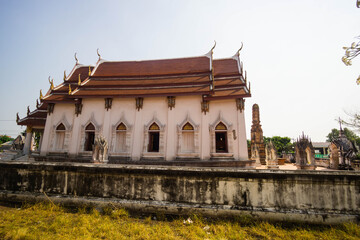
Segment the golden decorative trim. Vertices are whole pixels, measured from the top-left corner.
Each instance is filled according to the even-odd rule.
[[[79,74],[78,77],[78,84],[80,87],[81,83],[81,79],[80,75],[82,74]]]

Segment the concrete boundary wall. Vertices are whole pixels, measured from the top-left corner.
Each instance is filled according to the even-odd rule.
[[[287,221],[297,221],[332,224],[347,221],[360,222],[360,176],[357,172],[334,171],[301,171],[267,170],[249,170],[229,168],[153,166],[60,163],[0,162],[0,201],[20,202],[42,200],[48,199],[43,192],[55,202],[69,205],[80,204],[90,204],[101,205],[112,204],[125,207],[131,210],[147,213],[183,214],[200,213],[211,216],[230,216],[247,215],[257,218]]]

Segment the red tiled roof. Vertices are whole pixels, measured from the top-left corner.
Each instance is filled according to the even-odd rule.
[[[73,70],[69,76],[67,77],[65,82],[68,83],[77,83],[78,81],[78,77],[80,73],[81,82],[82,81],[83,81],[88,77],[89,73],[89,66],[75,66]],[[90,66],[91,71],[95,68],[92,66]]]
[[[216,58],[213,62],[214,74],[215,77],[219,76],[238,75],[240,74],[237,60],[230,58],[232,59],[220,59],[216,60]]]
[[[47,103],[42,103],[38,108],[31,112],[25,117],[21,119],[17,122],[18,125],[22,125],[41,126],[45,126],[46,119],[47,115]]]
[[[43,99],[47,102],[74,102],[75,98],[108,97],[160,96],[199,95],[207,94],[209,99],[228,98],[248,97],[250,96],[243,80],[243,77],[240,72],[237,60],[233,58],[213,60],[215,90],[211,91],[211,78],[210,59],[206,56],[189,58],[158,60],[140,61],[114,62],[100,61],[95,69],[91,68],[93,72],[89,78],[89,66],[75,66],[67,80],[58,86],[53,91],[49,91]],[[78,87],[78,74],[80,74],[82,83]],[[69,96],[69,85],[71,85],[72,94]]]
[[[200,57],[185,58],[173,59],[159,60],[137,61],[111,62],[104,62],[99,64],[99,65],[91,77],[134,77],[147,76],[170,75],[175,75],[188,74],[210,72],[210,59],[205,56]]]

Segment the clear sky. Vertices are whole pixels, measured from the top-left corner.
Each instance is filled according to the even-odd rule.
[[[56,85],[61,83],[64,69],[69,73],[75,63],[73,55],[76,51],[81,64],[95,64],[97,60],[96,50],[98,47],[103,58],[109,60],[139,60],[199,56],[207,53],[216,39],[217,45],[214,51],[214,58],[223,58],[233,56],[243,41],[244,47],[240,54],[251,85],[252,97],[247,99],[245,115],[247,126],[247,137],[250,138],[251,118],[251,108],[254,103],[259,104],[264,135],[269,137],[278,135],[296,138],[304,131],[314,141],[325,141],[326,136],[332,128],[338,128],[338,123],[334,120],[339,117],[346,118],[345,111],[360,111],[360,86],[356,84],[356,79],[360,73],[360,58],[354,59],[352,67],[345,66],[340,59],[344,53],[343,46],[349,46],[360,33],[360,9],[356,8],[356,0],[269,0],[199,1],[194,0],[182,1],[169,0],[157,1],[22,1],[0,0],[0,97],[0,134],[15,136],[23,129],[15,124],[16,111],[24,118],[27,106],[33,111],[41,88],[44,94],[49,89],[48,76],[53,77]]]

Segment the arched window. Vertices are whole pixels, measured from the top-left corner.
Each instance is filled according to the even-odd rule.
[[[64,146],[65,135],[66,129],[63,123],[61,123],[57,126],[56,131],[56,138],[55,149],[58,150],[63,150]]]
[[[181,149],[183,153],[190,153],[194,152],[195,147],[194,146],[194,128],[188,121],[182,128],[182,143]]]
[[[84,151],[92,151],[93,143],[94,145],[95,135],[95,128],[93,124],[91,123],[89,123],[85,128],[85,138]]]
[[[126,152],[126,134],[127,128],[124,123],[121,123],[117,126],[116,131],[116,152]]]
[[[228,152],[227,139],[227,127],[221,122],[217,124],[215,128],[215,138],[216,152],[223,153]]]
[[[153,123],[149,128],[148,133],[149,131],[149,137],[148,152],[159,152],[159,146],[160,134],[160,130],[159,126],[155,123]]]

